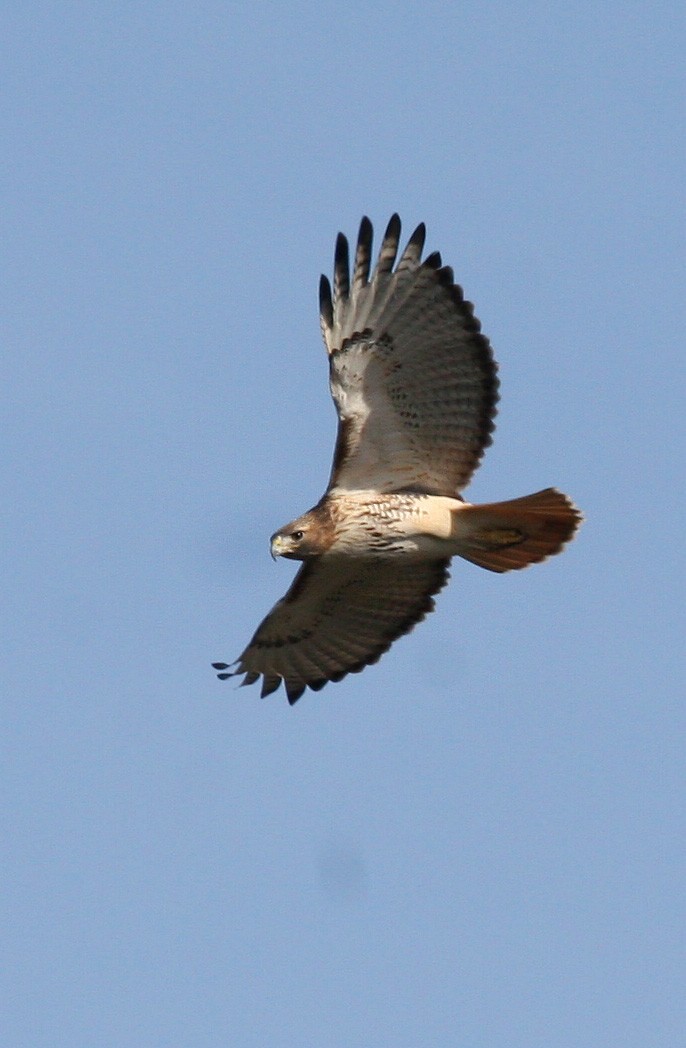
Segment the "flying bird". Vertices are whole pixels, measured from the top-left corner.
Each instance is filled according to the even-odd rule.
[[[261,697],[274,692],[283,681],[289,703],[294,704],[308,687],[314,691],[378,661],[396,639],[405,634],[434,609],[434,596],[448,583],[450,559],[456,555],[496,573],[520,569],[559,552],[574,535],[583,517],[570,499],[554,487],[510,501],[473,505],[461,496],[491,440],[498,397],[497,365],[471,305],[436,251],[421,261],[425,238],[424,223],[416,228],[396,265],[401,229],[397,213],[389,221],[371,277],[372,223],[362,218],[351,273],[348,240],[339,233],[335,249],[333,290],[326,276],[320,278],[321,327],[329,362],[330,389],[338,415],[338,433],[327,491],[314,508],[279,529],[271,538],[271,554],[303,562],[291,586],[266,617],[235,664],[213,663],[220,679],[243,675],[242,685],[262,680]]]

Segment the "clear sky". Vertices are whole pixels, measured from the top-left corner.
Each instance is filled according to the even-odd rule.
[[[401,1048],[454,1045],[476,1048],[667,1048],[686,1043],[686,873],[684,659],[684,512],[683,5],[678,3],[363,3],[153,2],[7,4],[2,23],[2,449],[2,765],[4,950],[0,1042],[12,1048],[303,1048]],[[458,560],[435,613],[372,668],[288,707],[282,691],[268,699],[215,679],[210,661],[235,658],[295,570],[268,557],[269,534],[317,500],[327,479],[335,430],[315,295],[340,228],[353,237],[365,212],[380,232],[395,209],[410,229],[425,220],[428,250],[440,250],[474,304],[501,366],[502,398],[494,444],[467,495],[474,501],[516,497],[554,483],[572,495],[588,516],[579,538],[562,556],[527,572],[497,577]]]

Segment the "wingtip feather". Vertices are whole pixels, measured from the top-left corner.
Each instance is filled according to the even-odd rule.
[[[350,281],[349,262],[349,246],[347,238],[343,233],[339,232],[336,241],[334,259],[334,303],[344,300],[348,298]]]
[[[329,330],[333,327],[333,304],[331,284],[327,276],[322,274],[320,278],[319,291],[320,317],[323,325]]]
[[[424,246],[426,237],[426,229],[425,225],[422,221],[415,229],[410,238],[406,246],[397,268],[398,272],[408,268],[412,268],[419,264]]]

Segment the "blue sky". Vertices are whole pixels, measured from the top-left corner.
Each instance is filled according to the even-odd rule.
[[[290,3],[199,3],[27,3],[3,14],[3,418],[3,787],[3,1043],[18,1048],[381,1046],[465,1045],[471,1048],[670,1048],[686,1039],[683,529],[683,6],[677,3]],[[209,662],[236,657],[294,571],[268,557],[269,534],[318,499],[328,476],[335,426],[315,303],[319,273],[330,270],[336,231],[353,235],[364,212],[380,229],[397,209],[408,232],[420,220],[472,300],[501,365],[502,397],[495,442],[467,494],[474,501],[514,497],[554,483],[573,495],[589,519],[565,555],[525,573],[499,577],[458,561],[435,614],[373,667],[289,708],[282,692],[269,698],[216,681]]]

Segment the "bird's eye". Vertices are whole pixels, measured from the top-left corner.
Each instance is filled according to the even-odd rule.
[[[303,538],[304,532],[301,530],[297,530],[292,532],[290,537],[295,541],[299,541]]]

